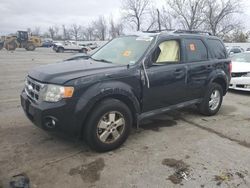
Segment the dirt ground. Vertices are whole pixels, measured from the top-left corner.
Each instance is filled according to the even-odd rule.
[[[223,105],[217,116],[207,117],[199,115],[194,107],[161,115],[143,122],[139,130],[134,130],[125,144],[120,148],[114,151],[102,154],[91,151],[82,141],[49,134],[34,126],[25,116],[20,105],[19,95],[24,84],[24,79],[29,69],[38,65],[57,62],[73,55],[73,53],[56,54],[50,49],[38,49],[34,52],[30,52],[20,49],[14,52],[0,51],[0,162],[0,188],[7,187],[12,176],[24,173],[28,176],[32,188],[61,188],[106,187],[110,188],[165,187],[188,187],[192,188],[203,187],[237,187],[246,188],[250,187],[250,93],[236,92],[230,91],[224,99]]]

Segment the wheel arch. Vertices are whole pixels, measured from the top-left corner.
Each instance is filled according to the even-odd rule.
[[[228,88],[226,79],[223,77],[219,76],[219,77],[214,78],[211,83],[216,83],[220,85],[221,85],[222,89],[223,89],[223,95],[225,95],[227,91],[227,87]]]
[[[111,98],[119,100],[129,107],[128,108],[132,111],[131,112],[133,119],[133,124],[134,126],[137,122],[137,117],[141,110],[141,107],[139,102],[136,96],[130,87],[130,86],[124,83],[120,82],[115,82],[111,83],[99,84],[93,86],[86,91],[80,98],[76,106],[76,110],[75,114],[77,114],[77,119],[79,119],[80,120],[79,125],[79,130],[81,130],[81,135],[84,128],[84,124],[85,124],[89,116],[92,112],[95,106],[101,101],[106,99]]]

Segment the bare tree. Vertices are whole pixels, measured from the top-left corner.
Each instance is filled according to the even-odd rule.
[[[169,7],[171,11],[171,14],[178,19],[182,25],[183,28],[186,29],[190,30],[194,30],[200,27],[204,22],[204,17],[203,13],[205,8],[205,0],[167,0],[167,4]]]
[[[71,27],[70,32],[73,37],[76,41],[78,40],[80,36],[81,26],[76,24],[73,24]]]
[[[35,27],[34,29],[30,30],[31,34],[37,36],[41,35],[40,34],[40,27]]]
[[[240,22],[233,19],[234,15],[240,12],[241,2],[241,0],[216,0],[218,1],[211,0],[207,0],[206,3],[205,18],[207,27],[213,34],[214,35],[219,35],[223,37],[223,36],[236,28],[240,26]]]
[[[93,21],[94,36],[98,39],[101,40],[105,40],[106,38],[107,28],[107,24],[105,18],[102,16],[101,16],[95,21]]]
[[[62,36],[63,40],[69,40],[70,38],[70,34],[69,29],[67,29],[65,25],[62,25],[62,33],[63,35]]]
[[[248,34],[244,32],[240,29],[237,29],[233,32],[232,37],[232,41],[235,42],[247,42],[248,36]]]
[[[89,26],[82,30],[83,37],[87,40],[89,41],[94,40],[94,29],[93,25],[89,25]]]
[[[55,31],[53,27],[51,27],[53,26],[49,27],[48,32],[50,36],[52,39],[53,41],[55,37]]]
[[[56,26],[50,26],[48,30],[48,32],[50,36],[53,40],[57,38],[58,38],[59,28]]]
[[[159,10],[154,7],[152,7],[149,12],[147,16],[147,23],[148,21],[147,25],[147,29],[146,29],[147,31],[154,30],[159,30],[159,27],[157,25],[158,20],[159,22],[158,18],[157,13],[158,15],[158,11],[156,10]]]
[[[154,7],[152,7],[149,14],[148,15],[148,24],[147,31],[152,30],[165,30],[165,29],[169,30],[173,29],[174,24],[176,19],[169,11],[169,10],[164,7],[160,8],[162,9],[157,9]]]
[[[143,17],[147,12],[148,7],[149,9],[150,4],[150,0],[124,0],[123,3],[122,7],[126,12],[124,16],[124,19],[132,23],[136,26],[136,30],[138,31],[141,30],[142,21]]]
[[[110,21],[109,34],[111,38],[114,38],[121,35],[123,32],[123,26],[120,21],[118,24],[114,23],[114,21],[111,15]]]
[[[161,28],[162,26],[165,29],[171,30],[175,28],[172,27],[177,24],[175,24],[176,20],[176,17],[171,14],[169,10],[164,7],[162,7],[160,15]],[[175,29],[177,29],[176,27]]]

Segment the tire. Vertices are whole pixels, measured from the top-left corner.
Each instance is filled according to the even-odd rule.
[[[58,54],[59,53],[63,53],[64,52],[64,48],[60,47],[57,49]]]
[[[221,106],[223,99],[223,91],[222,86],[216,83],[211,83],[209,87],[202,102],[198,106],[200,113],[207,116],[211,116],[216,114],[219,110]],[[214,98],[215,100],[211,99]]]
[[[87,49],[83,48],[84,49],[79,50],[79,53],[87,53]]]
[[[104,152],[116,149],[125,142],[129,135],[132,125],[133,120],[132,119],[132,115],[130,109],[122,102],[118,100],[114,99],[105,99],[98,104],[92,111],[90,115],[84,128],[84,137],[88,145],[94,150],[100,152]]]
[[[0,42],[0,50],[2,50],[4,46],[4,43],[2,42]]]
[[[34,51],[36,48],[34,44],[30,43],[28,43],[25,48],[27,51]]]
[[[11,41],[6,43],[5,44],[5,49],[9,51],[14,51],[17,47],[16,41],[14,40]]]

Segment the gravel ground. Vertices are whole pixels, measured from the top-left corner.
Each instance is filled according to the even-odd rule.
[[[32,188],[51,188],[58,187],[62,188],[75,187],[107,187],[111,188],[128,187],[191,187],[250,187],[250,93],[237,92],[229,91],[224,100],[223,105],[218,115],[211,117],[200,116],[193,106],[185,109],[158,116],[143,122],[138,130],[134,130],[125,144],[120,148],[114,151],[100,154],[92,151],[81,141],[61,136],[51,135],[36,127],[26,118],[20,106],[19,95],[22,89],[27,71],[33,67],[43,64],[54,63],[73,55],[73,53],[65,53],[61,54],[55,53],[50,49],[37,49],[33,52],[28,52],[20,48],[14,52],[0,51],[0,162],[0,188],[8,187],[9,182],[14,175],[23,174],[28,177]]]

